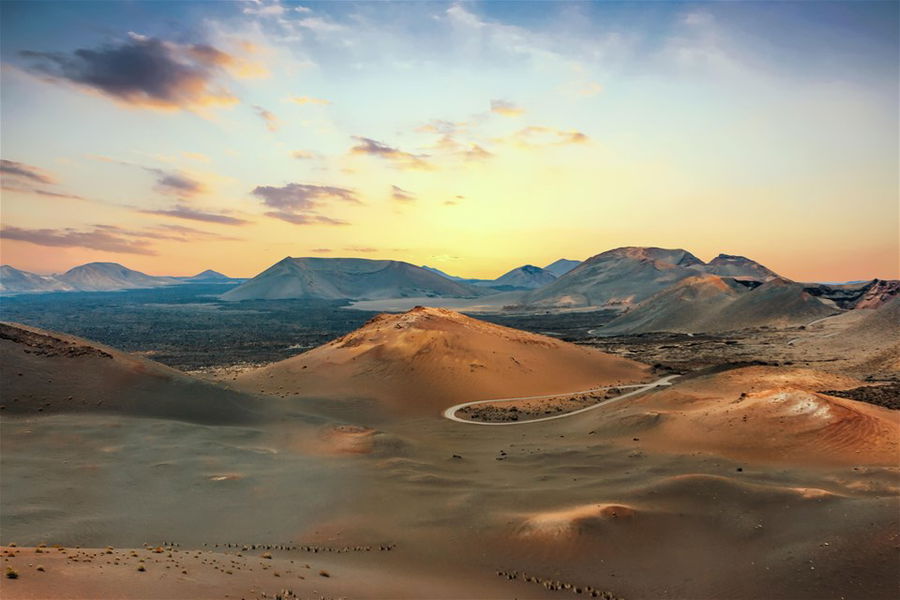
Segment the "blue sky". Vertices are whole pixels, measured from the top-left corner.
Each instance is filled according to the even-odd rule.
[[[562,256],[581,259],[621,244],[684,247],[707,259],[721,251],[751,256],[791,278],[832,280],[898,276],[898,4],[894,2],[641,2],[328,3],[324,2],[3,2],[2,53],[3,262],[45,273],[90,260],[115,260],[150,272],[183,274],[208,268],[249,276],[286,255],[391,257],[471,276],[493,276],[525,262],[544,264]]]

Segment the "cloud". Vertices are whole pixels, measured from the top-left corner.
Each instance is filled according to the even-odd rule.
[[[315,224],[330,225],[346,225],[350,224],[346,221],[312,213],[296,213],[284,211],[270,211],[263,214],[267,216],[285,221],[297,225],[311,225]]]
[[[394,148],[376,140],[369,138],[353,136],[359,143],[351,148],[350,153],[360,155],[369,155],[384,159],[390,162],[396,167],[401,169],[420,170],[431,170],[435,167],[423,159],[428,158],[428,155],[417,155]]]
[[[315,248],[310,250],[311,252],[316,253],[331,253],[333,250],[330,248]]]
[[[510,136],[494,139],[498,143],[509,143],[524,148],[532,148],[548,146],[555,146],[586,143],[591,139],[585,134],[576,130],[558,130],[553,128],[541,126],[529,126],[518,131]]]
[[[156,175],[157,179],[155,189],[161,193],[168,195],[187,196],[193,196],[201,194],[207,191],[206,185],[180,172],[171,171],[150,167],[141,167],[145,170]]]
[[[277,131],[280,125],[279,119],[274,114],[262,107],[254,104],[253,108],[257,115],[265,122],[267,129],[271,132]]]
[[[4,183],[0,188],[7,191],[14,192],[38,195],[53,198],[80,200],[87,200],[86,198],[76,195],[51,191],[33,187],[24,187],[15,185],[11,185]]]
[[[323,34],[326,33],[332,33],[344,30],[344,26],[320,17],[307,17],[296,21],[296,25],[314,32]]]
[[[344,246],[343,250],[352,252],[361,253],[375,253],[380,250],[377,248],[371,247],[349,246]]]
[[[578,88],[575,93],[579,96],[586,97],[590,97],[598,94],[603,91],[603,87],[600,83],[594,82],[587,82]]]
[[[525,110],[506,100],[495,99],[490,102],[491,107],[490,110],[494,113],[506,117],[518,117],[524,114]]]
[[[89,231],[79,231],[71,228],[59,229],[30,229],[8,226],[4,226],[0,231],[0,237],[10,240],[21,241],[43,246],[56,247],[79,247],[110,252],[149,255],[156,254],[150,247],[150,241],[139,239],[132,239],[103,227],[99,227]]]
[[[290,98],[290,101],[300,105],[314,104],[317,105],[330,105],[331,101],[324,99],[306,96],[298,96]]]
[[[417,198],[414,194],[395,185],[392,185],[391,198],[395,201],[403,203],[413,203]]]
[[[310,160],[320,158],[320,155],[312,151],[306,150],[296,150],[291,152],[291,156],[296,159],[301,160]]]
[[[98,93],[132,106],[163,109],[195,109],[209,106],[234,104],[238,100],[227,90],[214,82],[216,75],[234,62],[233,57],[213,47],[201,44],[184,46],[130,32],[127,40],[93,49],[78,49],[71,53],[28,51],[19,53],[26,58],[33,59],[31,70],[52,80],[69,82],[85,90]]]
[[[190,207],[183,205],[177,205],[169,209],[149,210],[140,210],[141,213],[190,220],[236,226],[246,225],[250,223],[249,221],[224,214],[199,211]]]
[[[312,184],[290,183],[282,187],[266,186],[258,186],[251,193],[261,199],[265,205],[276,210],[266,212],[265,215],[298,225],[320,224],[333,225],[344,225],[348,222],[322,215],[317,212],[326,202],[337,201],[355,204],[361,204],[355,192],[347,188]]]
[[[55,178],[45,171],[37,167],[14,161],[3,159],[0,162],[0,175],[21,180],[25,180],[31,183],[52,184],[56,183]]]

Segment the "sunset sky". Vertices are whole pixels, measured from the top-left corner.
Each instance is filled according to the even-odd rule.
[[[2,263],[46,274],[91,261],[114,261],[152,274],[189,275],[210,267],[232,276],[251,276],[285,256],[394,258],[471,277],[493,277],[524,263],[544,265],[560,257],[582,259],[620,245],[684,247],[707,261],[720,252],[746,255],[795,280],[833,281],[900,277],[898,237],[898,6],[897,2],[621,3],[79,2],[4,2],[2,10]]]

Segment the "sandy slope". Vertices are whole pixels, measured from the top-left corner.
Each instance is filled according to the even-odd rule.
[[[4,414],[0,420],[0,543],[27,546],[2,556],[21,576],[1,583],[3,598],[261,598],[289,588],[300,598],[584,598],[606,589],[623,598],[748,599],[895,598],[900,579],[896,566],[900,499],[896,413],[825,395],[820,391],[856,387],[859,380],[813,369],[754,367],[677,380],[675,386],[566,418],[518,427],[482,427],[408,413],[378,422],[328,423],[311,428],[289,417],[289,404],[270,397],[272,419],[223,425],[95,412]],[[470,353],[497,344],[521,361],[533,351],[552,364],[547,340],[456,316],[422,312],[379,317],[372,327],[327,345],[351,364],[380,358],[400,377],[402,360],[418,366],[438,347]],[[53,334],[40,353],[25,355],[20,344],[4,339],[31,362],[51,365],[39,375],[77,382],[102,361],[127,361],[107,348]],[[383,544],[393,545],[390,551],[326,551]],[[39,543],[67,545],[66,551],[35,552]],[[640,365],[612,360],[612,365],[642,374]],[[553,350],[575,361],[567,344]],[[111,386],[107,400],[130,388]],[[162,546],[162,553],[141,549],[144,543]],[[111,353],[115,358],[92,357],[94,350]],[[465,369],[456,385],[466,391]]]
[[[637,382],[648,377],[649,368],[638,363],[542,336],[487,323],[444,309],[418,307],[399,315],[381,314],[361,328],[327,344],[300,355],[241,375],[236,381],[241,389],[260,392],[334,398],[344,397],[371,398],[394,410],[406,413],[438,413],[442,409],[462,401],[574,391],[598,386]]]
[[[900,413],[877,406],[822,394],[816,390],[856,388],[864,383],[851,378],[808,369],[768,367],[748,367],[688,380],[667,389],[638,398],[619,414],[620,423],[634,425],[640,432],[640,438],[660,451],[689,452],[699,451],[739,459],[763,462],[803,464],[864,464],[896,466],[900,457]]]
[[[249,422],[259,420],[270,403],[190,377],[166,366],[75,337],[17,324],[0,323],[0,379],[3,383],[1,406],[5,414],[48,414],[60,412],[109,412],[214,423]]]

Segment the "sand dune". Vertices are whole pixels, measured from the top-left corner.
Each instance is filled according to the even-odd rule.
[[[236,382],[243,389],[278,394],[298,394],[310,397],[358,397],[371,398],[394,410],[410,413],[438,413],[442,409],[462,401],[564,392],[644,380],[650,372],[645,365],[551,338],[487,323],[448,310],[418,307],[399,315],[380,315],[361,328],[334,341],[300,355],[241,375]]]

